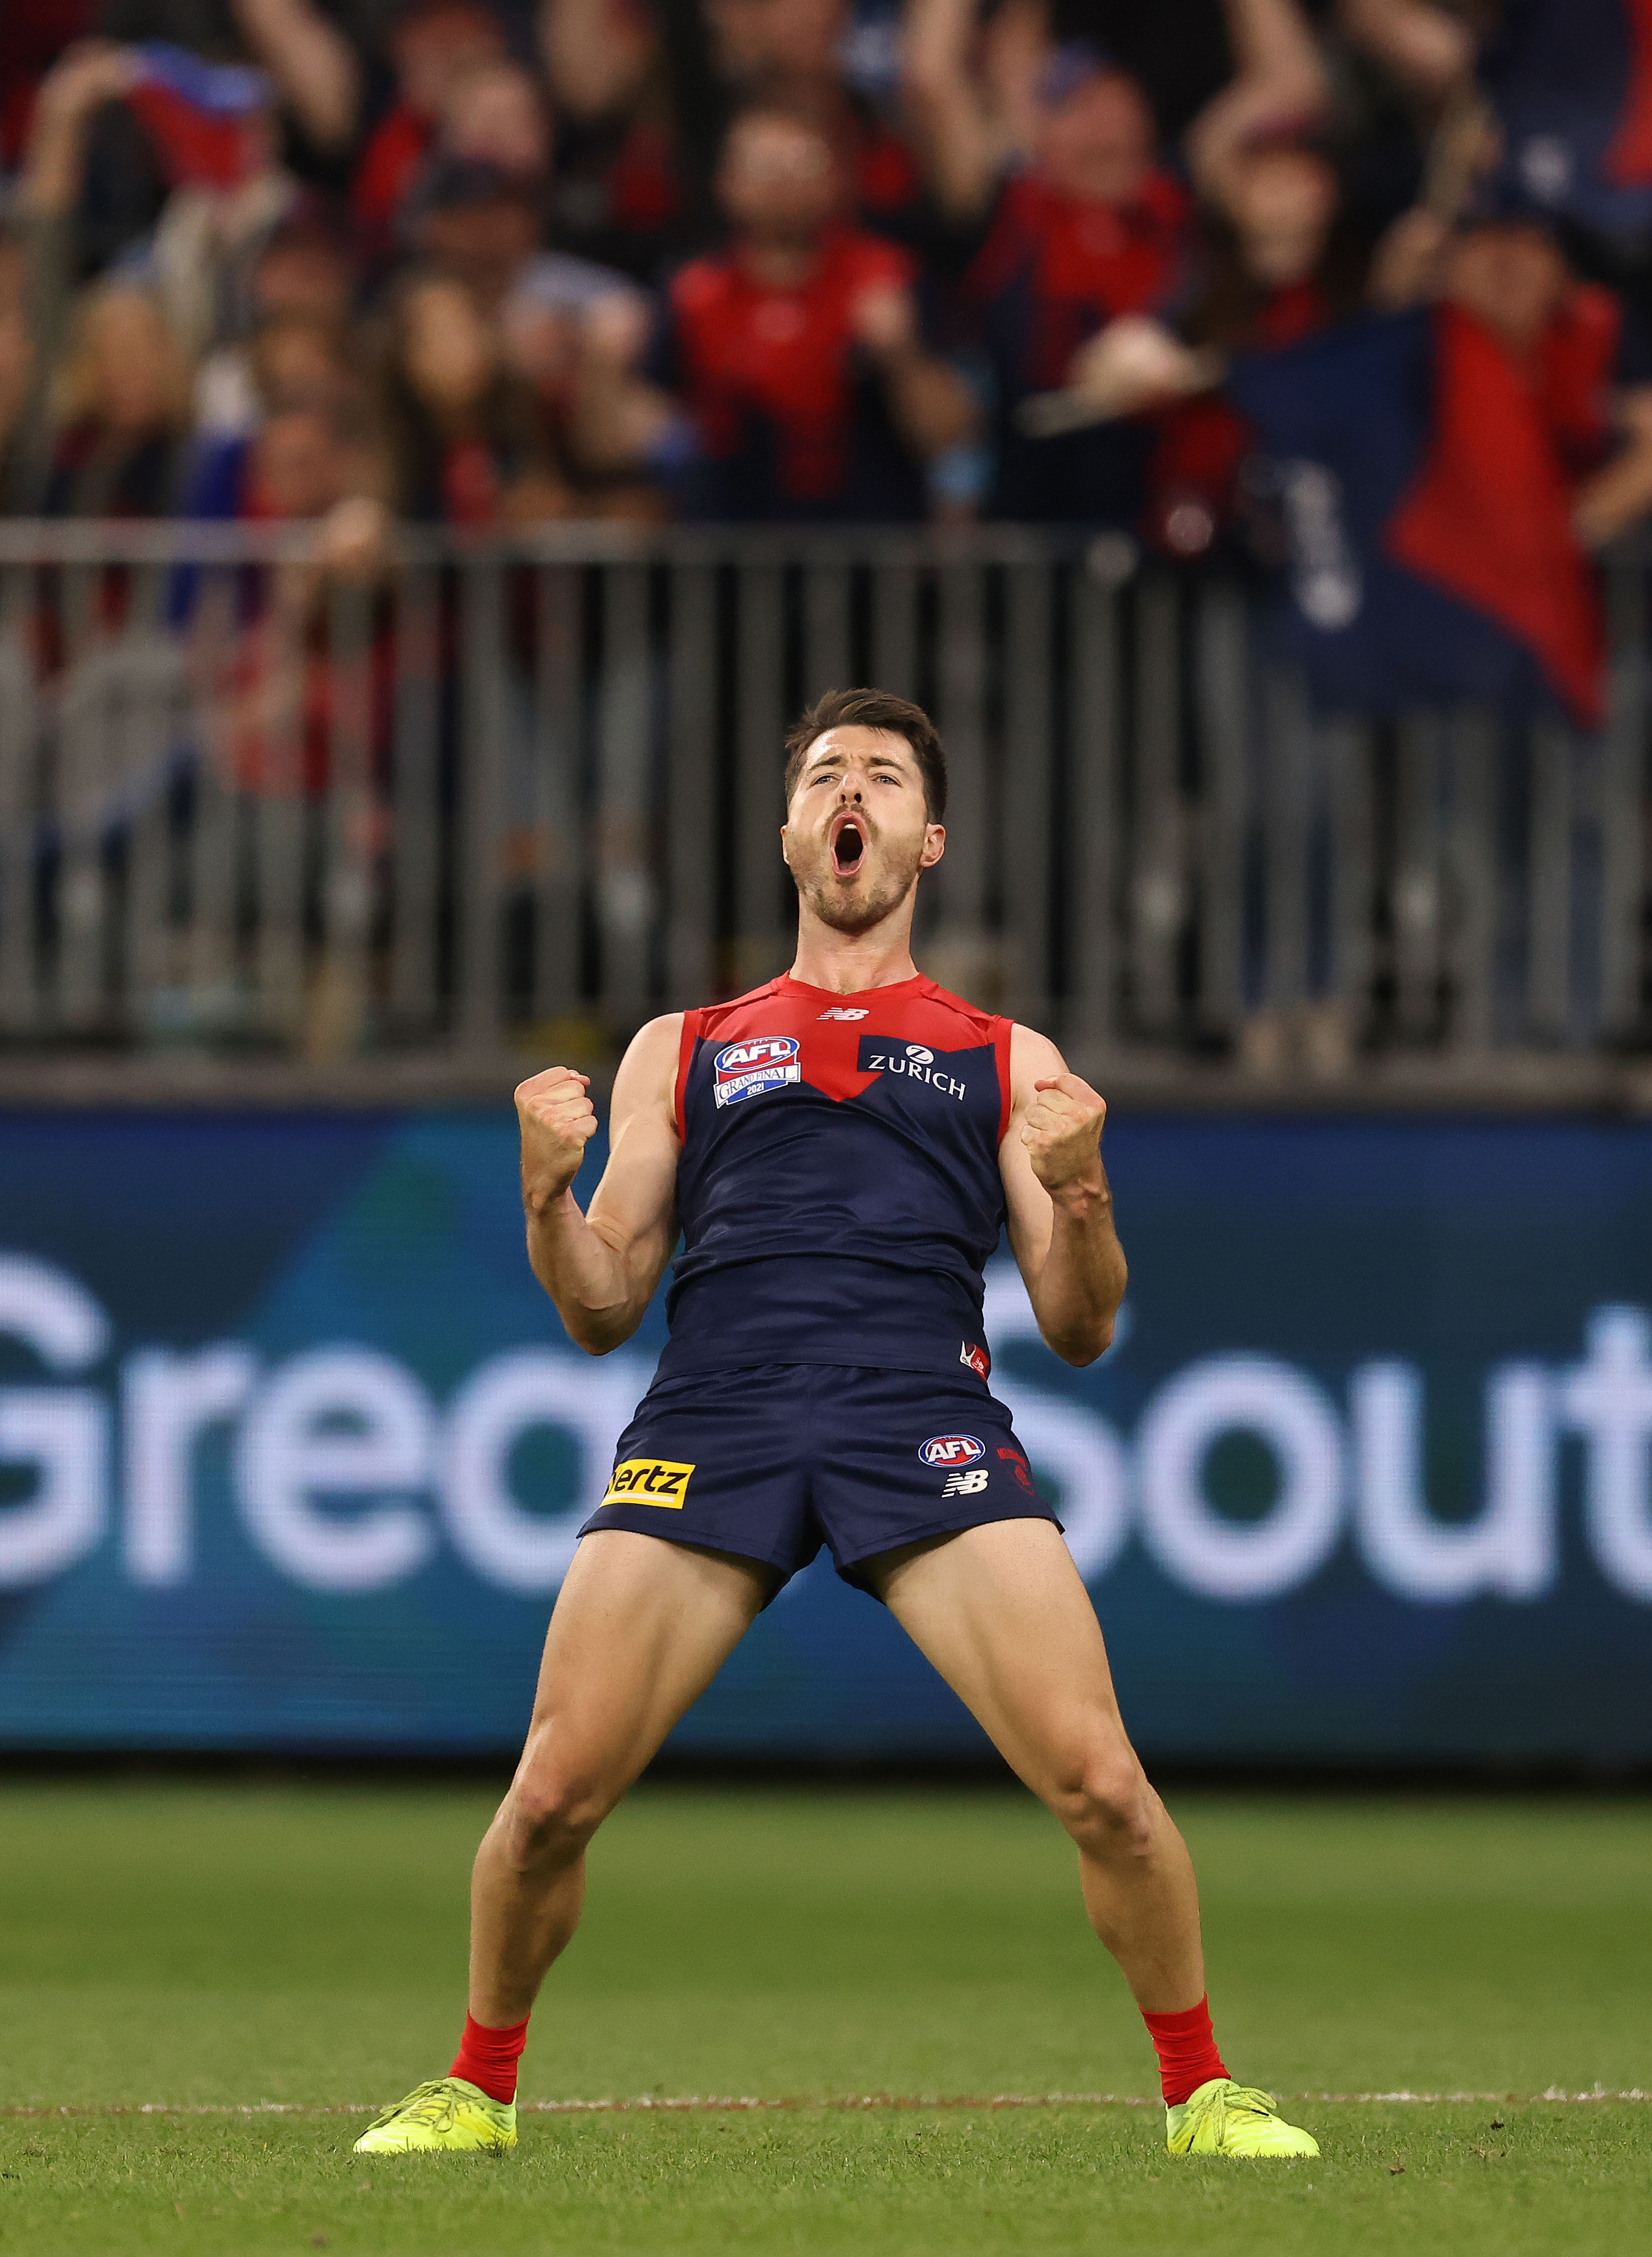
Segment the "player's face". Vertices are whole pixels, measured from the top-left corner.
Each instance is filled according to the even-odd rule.
[[[826,732],[809,749],[790,803],[781,836],[783,852],[804,904],[829,928],[851,935],[870,930],[907,901],[921,870],[939,860],[944,848],[944,829],[927,819],[922,777],[916,758],[904,737],[855,725]]]

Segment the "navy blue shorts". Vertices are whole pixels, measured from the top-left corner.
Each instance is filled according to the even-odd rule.
[[[619,1527],[761,1561],[784,1581],[828,1546],[840,1576],[867,1588],[858,1563],[911,1543],[1001,1519],[1056,1518],[1037,1493],[1006,1409],[980,1383],[877,1368],[774,1363],[655,1383],[620,1440],[606,1496],[579,1532]]]

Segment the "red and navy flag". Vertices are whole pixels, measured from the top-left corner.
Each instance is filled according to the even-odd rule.
[[[1652,0],[1509,0],[1500,28],[1483,56],[1480,76],[1503,128],[1505,187],[1539,206],[1612,237],[1638,234],[1652,223]]]
[[[1290,571],[1283,640],[1321,703],[1374,714],[1463,698],[1522,711],[1557,703],[1585,726],[1599,722],[1603,689],[1603,617],[1596,576],[1570,530],[1573,471],[1611,372],[1617,341],[1615,309],[1603,294],[1579,289],[1524,368],[1482,324],[1455,305],[1366,321],[1280,352],[1243,358],[1232,371],[1231,392],[1274,463],[1289,536]]]
[[[235,187],[258,170],[265,159],[266,145],[262,121],[271,99],[271,84],[262,73],[251,68],[211,64],[180,47],[157,41],[136,46],[143,74],[125,98],[148,131],[166,173],[173,183],[195,182],[222,187]]]

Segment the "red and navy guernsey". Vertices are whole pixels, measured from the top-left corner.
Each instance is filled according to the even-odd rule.
[[[978,1010],[923,977],[843,996],[782,976],[743,998],[684,1014],[674,1110],[681,1146],[676,1197],[682,1238],[667,1302],[671,1334],[658,1378],[766,1363],[834,1364],[985,1377],[982,1276],[1006,1218],[998,1150],[1009,1120],[1011,1021]]]

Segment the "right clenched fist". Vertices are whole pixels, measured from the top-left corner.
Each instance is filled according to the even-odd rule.
[[[597,1114],[589,1096],[589,1078],[563,1066],[554,1066],[524,1081],[514,1092],[521,1136],[521,1169],[524,1201],[530,1212],[539,1211],[560,1197],[572,1183],[582,1162],[584,1146],[597,1128]]]

